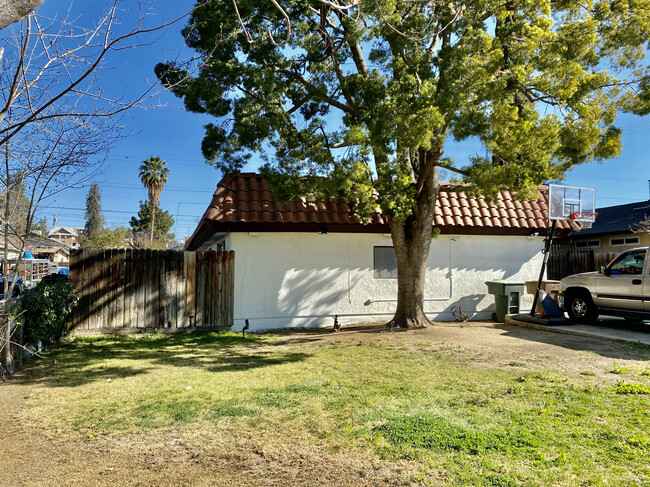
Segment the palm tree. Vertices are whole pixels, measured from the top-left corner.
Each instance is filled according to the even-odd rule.
[[[144,161],[140,167],[139,176],[143,184],[148,191],[148,195],[151,209],[151,225],[150,240],[153,241],[154,230],[155,226],[155,211],[158,207],[161,193],[167,181],[167,176],[169,172],[165,161],[156,156],[152,156]]]

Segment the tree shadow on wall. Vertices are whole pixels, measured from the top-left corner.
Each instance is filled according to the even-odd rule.
[[[310,269],[293,269],[285,273],[278,296],[278,310],[287,317],[300,316],[305,318],[303,326],[322,325],[323,316],[333,316],[339,314],[337,307],[342,301],[347,302],[347,297],[358,281],[359,277],[350,278],[350,282],[338,288],[332,284],[341,281],[337,278],[343,273],[348,274],[348,268],[312,268]]]

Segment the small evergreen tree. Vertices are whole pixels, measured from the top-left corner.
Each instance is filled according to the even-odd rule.
[[[152,213],[150,203],[141,201],[139,210],[137,216],[132,217],[130,221],[130,225],[132,229],[134,238],[134,244],[139,247],[166,248],[171,245],[175,235],[169,231],[174,224],[174,220],[168,211],[164,211],[156,206],[153,232],[151,223]],[[146,238],[153,233],[153,240]],[[149,241],[149,245],[145,245],[147,239]]]
[[[42,217],[37,223],[33,225],[32,230],[36,232],[40,232],[41,235],[46,237],[48,236],[47,221],[46,217]]]
[[[86,218],[85,228],[86,238],[92,241],[97,240],[98,237],[103,228],[104,221],[101,212],[101,194],[98,184],[94,183],[90,187],[86,201],[86,207],[85,220]]]

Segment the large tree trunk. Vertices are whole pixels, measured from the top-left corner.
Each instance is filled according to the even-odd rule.
[[[3,233],[4,246],[2,259],[3,265],[2,264],[3,279],[2,283],[4,300],[3,305],[0,311],[0,329],[5,336],[0,337],[0,347],[2,351],[1,363],[4,368],[6,373],[10,375],[14,372],[13,367],[13,358],[11,352],[11,325],[9,317],[10,313],[8,297],[9,296],[8,267],[8,240],[9,228],[7,223],[5,223]],[[8,222],[9,206],[9,192],[7,189],[7,194],[5,206],[5,222]],[[14,282],[17,280],[14,275]]]
[[[397,308],[391,323],[395,326],[407,328],[421,328],[432,324],[424,312],[424,294],[428,255],[432,238],[435,201],[439,190],[438,173],[437,167],[433,167],[421,182],[421,188],[413,210],[413,214],[404,221],[391,221],[391,234],[397,260],[398,270],[398,285]]]
[[[0,359],[0,363],[8,375],[13,374],[13,365],[10,342],[11,338],[11,329],[9,317],[9,308],[7,296],[9,296],[9,283],[8,260],[10,205],[11,192],[9,183],[6,187],[5,203],[3,211],[4,215],[3,236],[4,246],[2,256],[2,281],[4,302],[0,311],[0,333],[4,334],[0,338],[0,348],[2,352]],[[5,143],[5,174],[7,183],[10,177],[9,164],[9,143]],[[14,284],[16,280],[16,276],[14,276]]]
[[[151,216],[151,226],[150,237],[150,241],[153,242],[154,236],[155,215],[155,213],[156,208],[153,204],[153,202],[151,202],[152,211]]]

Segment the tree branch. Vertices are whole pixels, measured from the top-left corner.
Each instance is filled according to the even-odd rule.
[[[355,111],[349,106],[338,101],[331,97],[323,96],[318,95],[319,89],[312,84],[300,74],[290,70],[276,68],[276,71],[292,78],[299,82],[314,96],[334,107],[338,108],[347,113],[354,115]]]
[[[464,176],[469,177],[470,175],[467,171],[453,167],[454,166],[449,166],[443,163],[444,164],[436,164],[440,167],[444,169]]]
[[[365,61],[360,43],[356,39],[353,41],[350,35],[346,19],[344,19],[341,10],[336,12],[343,30],[344,38],[347,39],[347,44],[349,48],[358,73],[367,78],[369,75],[369,71]]]

